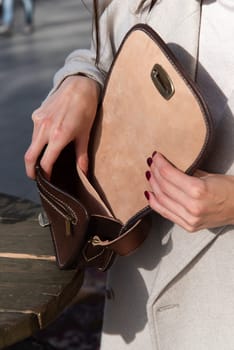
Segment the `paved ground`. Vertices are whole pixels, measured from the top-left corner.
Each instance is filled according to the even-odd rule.
[[[32,129],[31,116],[32,111],[37,108],[50,89],[54,73],[63,63],[66,56],[74,49],[81,47],[88,47],[91,24],[91,12],[83,5],[81,0],[36,0],[35,23],[35,32],[31,35],[25,36],[22,31],[23,25],[23,12],[19,5],[16,9],[15,28],[14,36],[7,38],[0,37],[0,81],[1,85],[0,106],[0,193],[12,195],[38,202],[38,196],[33,182],[27,179],[24,168],[23,157],[25,151],[30,142]],[[43,332],[12,347],[11,350],[62,349],[97,350],[99,344],[103,305],[103,296],[92,298],[83,303],[79,303],[64,312],[57,322]],[[87,282],[100,288],[104,285],[104,278],[92,272]],[[91,0],[84,0],[88,8],[91,8]]]

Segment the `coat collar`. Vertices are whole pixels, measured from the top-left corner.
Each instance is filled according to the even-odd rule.
[[[154,29],[171,48],[175,55],[179,60],[191,76],[193,79],[195,77],[197,62],[198,49],[200,25],[201,5],[200,0],[159,0],[148,14],[146,17],[146,22]]]
[[[151,10],[150,9],[151,3],[153,1],[149,0],[137,0],[139,1],[134,1],[132,5],[132,10],[135,14],[139,14],[140,12],[148,10],[147,11]]]

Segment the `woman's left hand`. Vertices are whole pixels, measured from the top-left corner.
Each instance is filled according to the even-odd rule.
[[[198,169],[192,176],[188,175],[177,169],[166,160],[161,154],[158,153],[149,161],[150,169],[145,173],[151,187],[151,192],[144,192],[148,200],[150,207],[164,217],[179,225],[189,232],[194,232],[206,228],[212,228],[224,225],[234,224],[234,176],[207,173]]]

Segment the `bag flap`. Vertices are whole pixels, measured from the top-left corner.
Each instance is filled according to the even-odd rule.
[[[92,147],[91,148],[93,179],[97,191],[111,210],[116,218],[124,222],[147,205],[143,192],[148,189],[148,184],[145,178],[146,160],[154,151],[160,152],[173,164],[184,172],[191,173],[198,166],[205,155],[212,136],[212,125],[208,110],[197,88],[186,75],[162,39],[149,27],[145,25],[137,25],[128,33],[119,50],[110,71],[106,86],[102,105],[95,124]]]

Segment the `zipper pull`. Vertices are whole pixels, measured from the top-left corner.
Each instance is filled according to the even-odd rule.
[[[66,218],[65,221],[65,228],[66,236],[70,236],[71,234],[71,220],[68,218]]]
[[[50,225],[50,223],[45,211],[41,211],[43,212],[39,213],[38,218],[39,225],[42,227],[46,227]]]

